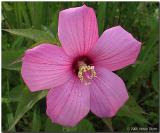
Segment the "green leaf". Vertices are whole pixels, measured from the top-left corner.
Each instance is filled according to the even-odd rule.
[[[13,43],[14,44],[11,44],[12,49],[21,49],[22,48],[24,44],[23,43],[25,39],[23,39],[25,38],[20,36],[18,37],[17,37]]]
[[[13,113],[9,113],[8,115],[7,113],[8,126],[9,127],[10,127],[13,121],[14,117],[13,118]],[[13,132],[17,131],[15,130],[15,126],[14,126],[11,131],[15,131]]]
[[[45,6],[49,3],[45,2],[47,3],[43,2],[27,2],[27,5],[26,3],[28,10],[27,14],[28,13],[29,14],[33,27],[38,28],[40,28],[41,25],[44,24],[48,17],[50,16],[49,13],[47,15],[47,11],[46,9],[48,8]]]
[[[20,101],[21,100],[21,96],[24,92],[23,93],[24,89],[21,88],[24,88],[24,84],[20,84],[10,90],[9,94],[9,98],[14,99],[16,100],[14,101]]]
[[[150,73],[153,69],[156,64],[158,55],[158,45],[156,44],[150,44],[149,46],[149,44],[143,49],[141,57],[142,59],[141,58],[141,63],[136,65],[132,70],[131,73],[128,78],[129,81],[127,85],[129,86],[127,87],[131,87],[134,83],[135,85],[135,82],[139,80],[137,79],[141,77],[148,77]]]
[[[41,30],[31,29],[5,29],[3,30],[13,34],[20,36],[21,36],[34,40],[36,42],[44,42],[48,43],[46,42],[51,43],[55,43],[55,38],[47,32]]]
[[[23,55],[24,49],[19,49],[21,50],[6,50],[2,52],[2,68],[10,70],[15,70],[19,71],[21,67],[21,63],[20,63],[22,55]]]
[[[152,77],[152,85],[155,91],[158,92],[159,92],[159,78],[158,71],[154,71],[156,72],[153,72]]]
[[[137,82],[139,78],[148,78],[148,77],[156,65],[159,65],[157,64],[158,56],[158,19],[153,15],[146,17],[146,18],[145,22],[148,23],[149,28],[150,26],[149,30],[147,29],[148,38],[147,39],[149,40],[143,39],[146,41],[142,41],[142,46],[139,57],[139,61],[140,63],[135,65],[135,66],[132,70],[132,71],[129,75],[128,81],[128,86],[130,87]],[[141,3],[142,5],[146,7],[144,3],[143,4]],[[144,30],[141,34],[145,33]]]
[[[101,35],[104,30],[104,28],[106,13],[106,2],[98,2],[98,7],[97,16],[98,24],[99,32]]]
[[[57,124],[53,123],[52,122],[51,120],[47,118],[45,124],[45,132],[54,132],[63,131],[62,128],[63,127]]]
[[[2,99],[2,103],[7,103],[14,102],[18,102],[18,99],[13,98],[9,98],[3,97]]]
[[[157,113],[151,112],[148,117],[149,121],[151,121],[152,125],[158,124],[159,122],[159,115]]]
[[[145,112],[143,110],[136,102],[134,98],[133,98],[130,94],[129,99],[127,102],[120,110],[117,114],[117,116],[123,116],[128,117],[132,119],[137,123],[139,124],[144,123],[148,123],[147,119],[144,117]]]
[[[153,108],[157,107],[158,109],[159,105],[159,101],[158,103],[159,98],[158,95],[155,95],[154,98],[150,99],[146,99],[148,100],[144,101],[144,105],[146,105],[151,108]]]
[[[32,127],[32,131],[37,132],[40,130],[41,126],[41,119],[39,110],[36,108],[35,107],[33,114]]]
[[[21,88],[24,88],[24,85],[20,84],[21,85],[17,85],[14,89],[13,87],[9,92],[9,95],[4,97],[2,97],[2,103],[10,103],[11,101],[11,103],[15,102],[19,102],[21,100],[21,96],[23,93],[23,89]]]
[[[77,131],[95,131],[95,130],[92,124],[89,120],[85,119],[84,119],[76,126],[77,128],[76,132]]]
[[[80,122],[77,126],[71,128],[67,127],[63,127],[63,131],[69,131],[76,132],[80,132],[93,131],[91,132],[95,131],[95,130],[92,124],[89,120],[85,119],[84,119],[81,121]]]
[[[63,127],[57,124],[53,123],[52,122],[49,118],[48,120],[47,118],[45,126],[45,131],[50,132],[55,132],[62,131],[60,132],[65,131],[67,132],[72,131],[72,132],[79,131],[95,131],[95,130],[92,124],[89,120],[85,119],[82,120],[79,124],[74,127],[70,128],[72,127]]]
[[[12,130],[12,129],[23,116],[26,112],[30,110],[36,103],[47,95],[47,91],[36,92],[32,93],[34,92],[31,93],[26,87],[25,90],[21,97],[21,101],[20,101],[16,110],[16,111],[13,123],[11,125],[8,130],[8,131]]]

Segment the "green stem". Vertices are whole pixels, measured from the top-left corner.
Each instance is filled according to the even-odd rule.
[[[110,118],[101,119],[103,120],[103,121],[107,126],[110,130],[111,131],[113,132],[114,131],[113,128],[112,123],[112,119]]]

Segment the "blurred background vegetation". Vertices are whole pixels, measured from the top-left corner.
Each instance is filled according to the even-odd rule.
[[[159,3],[153,2],[96,2],[2,2],[2,78],[2,130],[5,131],[77,131],[129,131],[133,130],[133,127],[142,127],[147,128],[152,127],[154,131],[158,131],[159,120],[158,111],[159,113],[158,95],[159,89],[158,82],[159,84],[158,69],[158,46],[159,40],[158,23]],[[29,92],[22,79],[20,74],[21,64],[20,60],[25,50],[34,46],[42,42],[48,42],[60,45],[57,35],[58,24],[58,15],[59,11],[68,8],[82,5],[83,3],[95,9],[97,17],[100,36],[104,30],[113,26],[120,25],[132,34],[136,38],[143,43],[142,48],[136,64],[127,67],[115,72],[123,78],[130,94],[130,98],[124,107],[122,107],[116,116],[111,119],[100,119],[91,113],[74,128],[69,128],[54,124],[53,125],[46,115],[45,110],[46,110],[45,97],[47,95],[47,91],[42,91],[33,93]]]

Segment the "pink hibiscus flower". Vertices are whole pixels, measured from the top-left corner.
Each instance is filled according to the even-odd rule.
[[[42,44],[26,51],[23,60],[21,73],[24,80],[28,87],[32,92],[46,89],[50,89],[47,98],[47,114],[53,122],[66,126],[74,126],[91,111],[97,116],[102,118],[113,117],[128,99],[127,91],[123,80],[111,71],[114,71],[120,69],[134,63],[140,51],[141,43],[134,38],[131,34],[124,30],[120,25],[106,30],[99,39],[97,22],[95,14],[93,9],[84,5],[81,7],[71,8],[61,11],[59,15],[58,35],[62,46],[61,48],[55,45],[47,44]]]

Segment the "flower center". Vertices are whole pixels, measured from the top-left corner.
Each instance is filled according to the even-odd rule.
[[[90,84],[90,82],[95,76],[96,78],[96,73],[94,69],[94,66],[88,65],[84,63],[86,62],[80,61],[78,63],[79,68],[78,75],[78,76],[81,82],[82,82],[86,85]]]
[[[96,74],[94,66],[94,62],[89,56],[83,55],[84,56],[79,56],[75,58],[74,59],[72,65],[72,69],[74,74],[76,74],[76,75],[80,80],[80,81],[86,85],[90,84],[92,79],[96,77]]]

